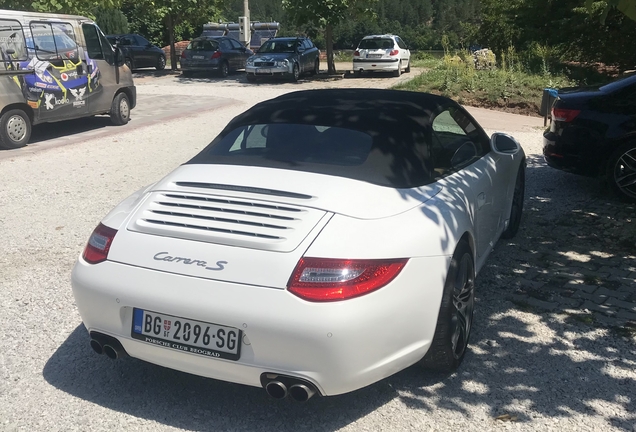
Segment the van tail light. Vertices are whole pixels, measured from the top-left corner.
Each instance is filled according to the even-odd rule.
[[[565,109],[557,108],[552,108],[552,120],[564,122],[571,122],[580,114],[580,110]]]
[[[392,50],[389,55],[391,56],[395,56],[399,54],[399,50]]]
[[[180,58],[185,59],[186,57],[186,52],[184,51],[182,51],[180,57]]]
[[[357,50],[356,50],[353,55],[355,56],[353,57],[358,57],[360,56],[360,52]]]
[[[298,263],[288,283],[288,291],[305,300],[316,302],[327,302],[344,300],[364,295],[383,287],[393,280],[401,271],[409,259],[373,260],[356,260],[313,258],[301,258]]]
[[[84,260],[91,264],[96,264],[104,261],[107,259],[110,247],[117,232],[117,230],[106,226],[100,223],[95,229],[91,235],[86,246],[82,256]]]
[[[215,51],[211,57],[211,59],[216,59],[221,57],[221,51],[216,51],[216,53]]]

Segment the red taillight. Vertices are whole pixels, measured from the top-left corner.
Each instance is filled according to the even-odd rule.
[[[552,108],[552,120],[566,122],[570,122],[576,118],[580,114],[580,110],[563,109],[557,108]]]
[[[317,302],[324,302],[344,300],[360,296],[381,288],[393,280],[407,263],[408,259],[378,260],[354,260],[315,258],[301,258],[292,275],[288,284],[288,290],[292,293],[305,300]]]
[[[360,52],[357,50],[356,50],[353,55],[356,56],[360,56]]]
[[[215,51],[211,57],[211,59],[216,59],[221,57],[221,53],[220,51],[216,51],[216,53]]]
[[[181,51],[183,52],[181,53],[180,58],[184,59],[186,58],[186,54],[185,51]]]
[[[100,223],[93,232],[90,237],[83,253],[83,259],[89,263],[94,264],[99,263],[107,259],[110,247],[117,231]]]
[[[399,50],[392,50],[389,55],[391,56],[395,56],[399,54]]]

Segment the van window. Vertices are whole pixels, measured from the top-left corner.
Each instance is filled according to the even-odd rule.
[[[23,61],[27,60],[26,40],[24,34],[21,24],[17,20],[0,19],[0,54],[5,66],[12,61]]]
[[[74,33],[71,25],[67,23],[58,23],[40,22],[32,21],[30,24],[32,38],[27,38],[27,48],[34,51],[38,59],[50,61],[61,60],[77,60],[79,57],[78,47],[75,41]]]
[[[114,64],[114,57],[113,50],[110,43],[97,27],[91,24],[82,24],[82,29],[86,43],[87,53],[90,58],[96,60],[107,60],[109,64]]]

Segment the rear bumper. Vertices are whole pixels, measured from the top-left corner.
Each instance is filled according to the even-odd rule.
[[[107,261],[96,265],[89,265],[80,258],[73,269],[72,282],[74,297],[83,321],[89,331],[97,331],[117,338],[130,356],[163,366],[198,375],[247,385],[261,387],[260,375],[265,372],[276,373],[302,378],[314,383],[323,395],[336,395],[361,388],[393,374],[417,362],[427,351],[434,334],[443,287],[444,276],[449,262],[449,257],[412,258],[400,275],[389,285],[365,296],[342,302],[311,304],[284,290],[212,281],[140,268]],[[131,337],[133,307],[239,328],[244,334],[240,359],[236,361],[211,358],[152,345]]]
[[[217,62],[213,63],[180,63],[180,69],[183,71],[216,71],[220,69],[220,64]]]
[[[391,59],[359,59],[353,58],[353,70],[356,71],[364,70],[365,71],[394,71],[398,69],[399,65],[399,58]]]
[[[603,159],[600,153],[593,158],[586,157],[584,152],[574,153],[568,147],[572,147],[564,144],[562,138],[553,132],[547,131],[544,135],[543,153],[547,164],[552,167],[560,170],[580,175],[593,177],[602,174]]]

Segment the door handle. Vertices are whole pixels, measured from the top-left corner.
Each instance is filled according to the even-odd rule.
[[[479,210],[486,202],[486,197],[485,193],[481,192],[477,197],[477,206]]]

